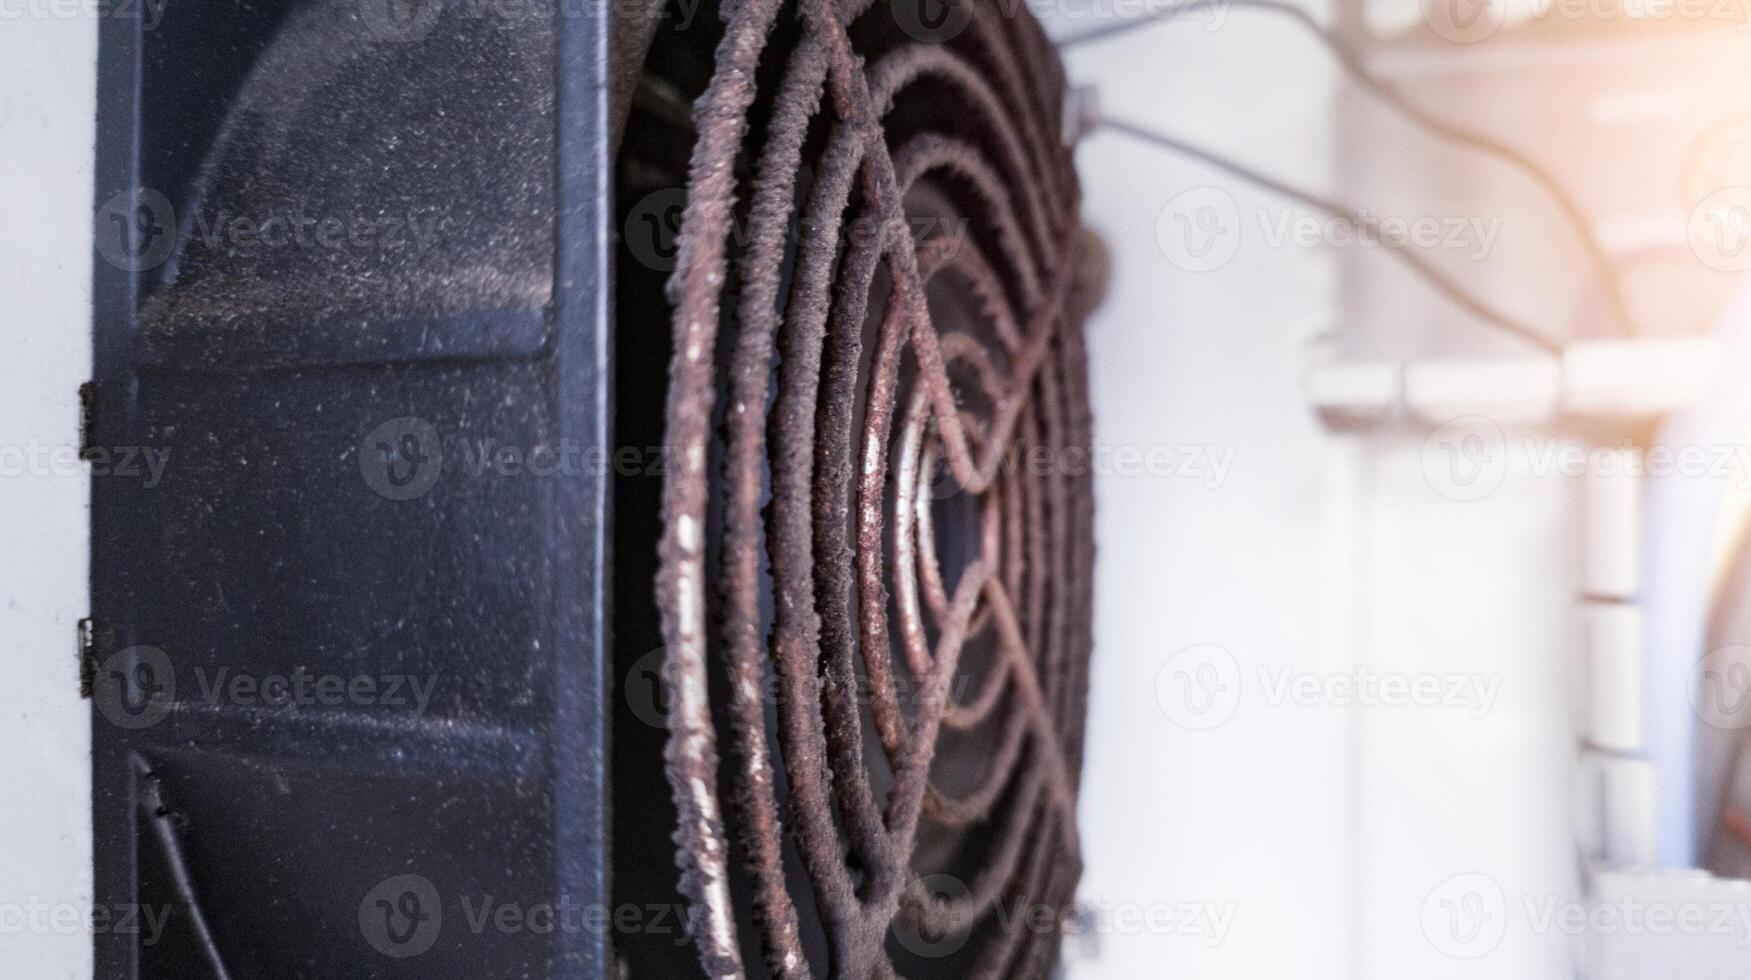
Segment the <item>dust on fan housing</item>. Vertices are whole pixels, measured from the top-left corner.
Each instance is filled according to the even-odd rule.
[[[774,975],[1039,976],[1050,967],[1058,936],[1016,927],[1034,907],[1065,915],[1078,871],[1074,808],[1086,683],[1092,512],[1086,469],[1064,464],[1090,443],[1079,320],[1098,288],[1103,258],[1077,224],[1075,176],[1061,134],[1063,74],[1035,22],[970,4],[963,23],[932,21],[910,2],[846,8],[748,1],[722,13],[699,11],[689,31],[660,23],[630,110],[621,162],[620,351],[675,324],[663,444],[669,449],[658,596],[621,658],[661,645],[670,712],[666,749],[693,933],[708,974],[735,977],[763,960]],[[672,891],[675,879],[649,872],[662,847],[646,813],[640,826],[618,818],[617,898]],[[653,780],[629,769],[654,759],[662,736],[616,728],[617,785],[649,797]],[[632,975],[676,968],[678,956],[638,937],[621,937],[621,955]],[[618,407],[650,414],[651,392],[643,387]]]

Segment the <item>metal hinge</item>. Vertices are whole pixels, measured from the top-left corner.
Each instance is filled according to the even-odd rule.
[[[93,696],[97,665],[95,631],[92,619],[88,617],[80,620],[78,624],[78,639],[80,662],[80,692],[82,698],[89,699]]]
[[[79,387],[79,396],[81,409],[80,422],[80,457],[84,460],[94,459],[94,448],[96,444],[95,431],[95,418],[96,388],[94,382],[86,382]]]

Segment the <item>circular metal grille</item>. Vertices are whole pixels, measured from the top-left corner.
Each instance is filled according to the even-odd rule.
[[[1086,258],[1070,154],[1062,142],[1063,77],[1053,51],[1024,7],[915,0],[742,0],[728,7],[713,80],[693,111],[698,126],[672,291],[675,307],[658,598],[665,636],[670,732],[666,761],[681,820],[676,837],[693,933],[711,977],[745,977],[755,948],[773,976],[1038,976],[1048,970],[1079,869],[1074,809],[1088,658],[1092,507],[1088,471],[1089,424],[1078,313]]]

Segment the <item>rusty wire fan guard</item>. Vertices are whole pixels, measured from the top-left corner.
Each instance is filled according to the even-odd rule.
[[[993,926],[997,907],[1066,910],[1080,870],[1074,812],[1086,688],[1092,507],[1086,463],[1090,436],[1080,332],[1078,191],[1062,128],[1063,70],[1026,7],[980,3],[948,8],[948,30],[929,37],[915,1],[743,0],[727,6],[714,77],[693,111],[698,129],[679,244],[667,438],[675,459],[666,476],[659,584],[671,729],[665,758],[681,821],[676,833],[691,930],[710,977],[747,976],[731,878],[744,872],[768,971],[779,978],[813,977],[803,932],[824,935],[834,977],[899,976],[894,931],[976,934],[967,976],[1044,976],[1058,945],[1057,931]],[[915,865],[921,824],[983,835],[978,870],[946,895]],[[930,488],[942,475],[972,501],[971,557],[954,577],[939,559]],[[933,781],[940,735],[983,731],[993,744],[977,787],[958,796]],[[905,220],[909,192],[927,182],[946,189],[976,232],[957,242],[914,234]],[[916,128],[890,146],[889,115],[925,90],[954,126]],[[943,331],[933,320],[932,290],[945,284],[968,299],[979,329]],[[997,651],[969,698],[953,694],[963,650],[978,639]],[[852,26],[874,16],[900,22],[867,65]],[[786,880],[787,837],[813,886],[803,913]],[[711,694],[715,684],[734,762],[721,774]],[[776,91],[759,90],[762,59],[783,62]],[[777,687],[775,740],[763,694]],[[845,235],[849,219],[880,233]],[[750,114],[764,96],[770,118]]]

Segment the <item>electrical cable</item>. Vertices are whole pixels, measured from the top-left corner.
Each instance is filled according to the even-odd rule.
[[[1556,177],[1513,147],[1462,128],[1425,112],[1387,83],[1369,72],[1345,42],[1298,6],[1281,0],[1191,0],[1166,9],[1116,23],[1103,25],[1062,39],[1058,46],[1063,49],[1107,39],[1200,10],[1216,8],[1246,7],[1285,15],[1316,36],[1355,82],[1424,130],[1446,141],[1466,146],[1510,164],[1533,180],[1556,205],[1594,264],[1611,317],[1620,332],[1628,336],[1635,333],[1617,275],[1606,252],[1589,225],[1580,208]]]
[[[1282,196],[1350,223],[1356,228],[1370,230],[1417,274],[1453,303],[1488,324],[1550,352],[1560,352],[1562,344],[1539,330],[1489,306],[1399,242],[1378,234],[1377,223],[1344,205],[1289,185],[1260,172],[1169,135],[1133,123],[1111,118],[1101,118],[1101,126],[1192,158]]]

